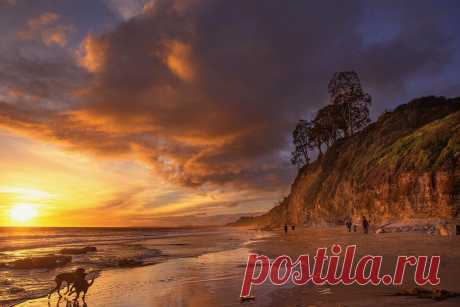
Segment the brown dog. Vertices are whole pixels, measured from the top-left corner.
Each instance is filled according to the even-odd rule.
[[[85,270],[82,268],[77,268],[75,272],[71,272],[61,273],[59,274],[55,277],[56,287],[49,293],[48,298],[50,298],[52,294],[56,291],[61,298],[60,290],[62,283],[65,281],[67,285],[67,290],[65,294],[66,294],[70,291],[70,286],[74,284],[77,280],[84,279],[86,274],[85,275]]]
[[[89,282],[83,277],[84,278],[77,278],[73,284],[71,292],[68,294],[70,295],[74,293],[77,293],[77,295],[75,299],[76,301],[79,297],[81,292],[83,292],[83,301],[90,286],[94,283],[95,277]]]

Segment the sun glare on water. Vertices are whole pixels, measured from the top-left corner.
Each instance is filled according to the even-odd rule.
[[[37,211],[34,207],[34,206],[26,204],[19,204],[14,206],[13,206],[10,211],[10,217],[12,220],[16,222],[23,223],[27,222],[31,220],[35,217],[37,216]]]

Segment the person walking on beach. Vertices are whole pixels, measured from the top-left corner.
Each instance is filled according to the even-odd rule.
[[[365,216],[362,217],[362,222],[363,230],[365,234],[368,234],[369,224],[369,223]]]
[[[284,231],[286,235],[288,231],[288,226],[286,223],[284,226]]]
[[[348,230],[348,232],[351,232],[352,224],[351,219],[350,219],[346,221],[346,226]]]

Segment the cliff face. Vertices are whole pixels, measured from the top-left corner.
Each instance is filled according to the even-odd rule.
[[[378,224],[394,219],[415,218],[432,218],[451,219],[459,216],[460,206],[460,98],[450,99],[439,97],[424,97],[398,107],[395,111],[385,113],[374,123],[361,132],[349,138],[338,141],[324,155],[308,166],[301,169],[291,188],[290,194],[281,204],[262,216],[241,220],[236,224],[256,224],[260,226],[278,226],[285,223],[310,225],[333,224],[341,223],[348,218],[358,218],[364,215],[370,219],[371,223]]]

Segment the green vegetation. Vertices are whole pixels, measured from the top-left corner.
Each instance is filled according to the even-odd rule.
[[[394,175],[399,172],[408,171],[415,171],[419,172],[432,171],[441,167],[451,158],[460,151],[460,103],[443,98],[435,97],[422,98],[422,103],[417,100],[403,107],[400,107],[393,112],[384,114],[381,119],[358,135],[344,144],[340,150],[345,150],[340,155],[354,155],[350,162],[352,176],[355,182],[360,183],[367,180],[371,174]],[[419,106],[414,109],[414,105]]]

